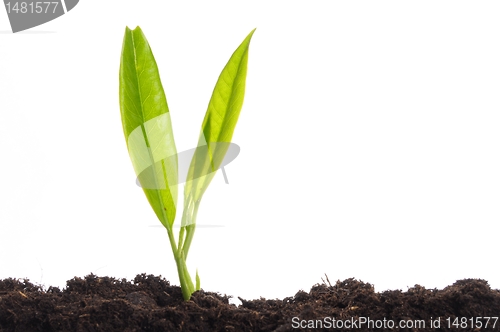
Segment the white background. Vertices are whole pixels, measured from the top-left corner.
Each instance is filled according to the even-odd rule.
[[[428,1],[410,2],[388,1],[315,2],[279,1],[121,1],[109,2],[86,0],[55,21],[12,35],[5,10],[0,12],[0,277],[28,278],[35,283],[64,287],[66,280],[90,274],[130,279],[140,273],[161,275],[178,285],[177,273],[165,230],[160,225],[136,181],[122,131],[118,99],[118,71],[124,27],[141,25],[155,53],[170,109],[178,152],[194,147],[215,81],[232,52],[253,28],[258,27],[250,46],[246,99],[233,140],[242,148],[239,157],[226,167],[229,186],[218,173],[203,199],[198,216],[199,225],[222,225],[226,227],[197,229],[187,266],[193,271],[198,267],[203,289],[248,299],[292,297],[300,288],[307,291],[327,274],[331,282],[351,277],[373,284],[376,290],[403,289],[419,284],[429,288],[442,288],[462,278],[485,278],[493,288],[500,288],[498,235],[500,216],[500,8],[499,2]]]

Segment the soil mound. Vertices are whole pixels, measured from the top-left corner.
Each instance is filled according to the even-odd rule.
[[[267,300],[263,298],[254,300],[241,299],[242,305],[229,304],[229,297],[202,290],[194,293],[190,301],[183,301],[180,287],[171,285],[164,279],[151,275],[137,275],[133,281],[96,276],[92,274],[83,279],[77,278],[67,281],[66,288],[49,287],[46,291],[26,280],[6,279],[0,281],[0,331],[160,331],[320,331],[347,330],[370,331],[500,331],[500,291],[491,289],[486,281],[478,279],[461,280],[441,290],[425,288],[417,285],[404,292],[399,290],[376,293],[372,285],[354,279],[314,285],[309,292],[299,291],[294,296],[281,299]]]

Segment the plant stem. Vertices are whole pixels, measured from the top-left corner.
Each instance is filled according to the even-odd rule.
[[[194,203],[194,209],[191,210],[190,222],[186,227],[186,237],[182,247],[182,249],[184,253],[185,258],[188,258],[187,257],[190,247],[194,234],[196,227],[196,220],[200,201],[198,201]]]
[[[187,272],[187,268],[185,258],[182,254],[177,248],[175,238],[171,227],[167,228],[167,232],[176,264],[177,269],[182,292],[184,300],[189,300],[191,296],[194,291],[194,286],[188,271]]]

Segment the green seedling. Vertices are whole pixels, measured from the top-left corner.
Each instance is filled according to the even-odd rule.
[[[177,268],[183,296],[185,300],[189,300],[193,292],[200,289],[200,279],[197,271],[194,285],[187,268],[186,261],[196,227],[196,218],[201,199],[222,162],[229,147],[242,106],[245,92],[249,44],[255,29],[247,36],[231,57],[218,78],[203,121],[197,147],[191,161],[184,188],[184,208],[177,242],[172,229],[176,215],[179,179],[177,154],[168,106],[155,59],[145,35],[139,27],[133,30],[126,27],[122,50],[120,68],[120,85],[119,90],[121,118],[128,150],[136,175],[149,202],[160,222],[166,228]]]

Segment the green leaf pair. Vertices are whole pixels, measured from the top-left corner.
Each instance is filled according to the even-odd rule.
[[[193,292],[200,288],[200,279],[196,272],[196,285],[194,285],[187,269],[186,261],[195,230],[197,212],[202,197],[226,155],[243,103],[247,70],[249,44],[255,29],[250,33],[232,55],[219,77],[214,89],[202,126],[198,143],[189,168],[184,193],[184,210],[177,244],[173,232],[173,226],[176,214],[179,178],[177,153],[168,106],[155,59],[145,36],[139,26],[132,31],[127,26],[123,43],[120,68],[120,106],[123,129],[130,157],[138,179],[148,200],[156,215],[167,231],[176,263],[184,299],[188,300]]]

